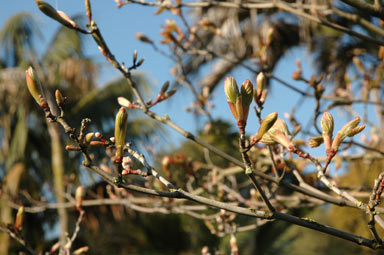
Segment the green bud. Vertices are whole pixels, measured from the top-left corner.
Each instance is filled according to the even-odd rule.
[[[360,122],[360,117],[356,117],[354,120],[350,121],[346,124],[343,127],[337,134],[335,138],[332,143],[332,148],[335,150],[337,150],[340,145],[345,138],[347,137],[351,137],[361,132],[365,127],[365,125],[364,125],[357,127]]]
[[[232,103],[235,104],[237,99],[239,96],[239,91],[238,86],[235,79],[232,77],[227,77],[225,80],[224,85],[224,89],[227,100],[227,101]]]
[[[57,21],[63,25],[68,27],[70,28],[77,27],[76,23],[72,20],[64,13],[60,11],[56,11],[56,9],[51,6],[51,5],[44,1],[39,0],[35,0],[36,3],[39,9],[46,15]]]
[[[26,72],[26,80],[28,89],[30,93],[34,99],[40,106],[40,107],[44,107],[47,106],[47,103],[44,97],[43,91],[39,80],[38,80],[32,67],[29,67]]]
[[[166,81],[161,88],[160,93],[158,94],[162,95],[163,94],[168,90],[170,83],[169,81]]]
[[[289,136],[289,132],[286,123],[281,119],[277,119],[274,124],[268,131],[268,132],[264,134],[260,141],[260,143],[266,144],[270,145],[278,143],[281,144],[289,150],[291,150],[294,146],[287,136]]]
[[[356,127],[349,132],[348,137],[352,137],[356,135],[365,129],[366,125],[367,124],[363,124],[363,125]]]
[[[118,112],[116,116],[115,125],[115,138],[116,154],[116,158],[121,158],[123,154],[123,147],[125,143],[125,139],[127,126],[128,116],[127,110],[123,107],[121,107]]]
[[[340,131],[341,137],[342,140],[348,136],[350,136],[350,135],[360,122],[360,117],[356,117],[354,120],[350,121],[346,124],[343,127]]]
[[[308,140],[308,143],[309,147],[314,148],[320,146],[324,141],[323,137],[321,136],[316,136],[318,137],[313,137]]]
[[[274,124],[276,122],[278,115],[276,112],[273,112],[266,116],[262,122],[257,133],[254,137],[255,142],[259,141],[269,130]]]
[[[24,206],[20,206],[18,210],[16,216],[15,225],[14,223],[15,230],[16,228],[19,232],[21,230],[24,216]]]
[[[321,120],[321,126],[323,133],[325,133],[332,137],[334,128],[334,120],[332,115],[328,112],[324,112],[324,113]]]

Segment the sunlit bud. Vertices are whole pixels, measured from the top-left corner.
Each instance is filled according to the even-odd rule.
[[[123,154],[123,147],[125,143],[125,139],[127,126],[128,116],[127,110],[123,107],[121,107],[118,112],[116,116],[115,125],[115,136],[116,156],[116,160],[121,159],[121,158]]]
[[[225,79],[224,86],[225,94],[228,102],[232,102],[234,105],[236,102],[237,97],[238,99],[239,93],[238,86],[235,79],[232,77],[228,77]]]
[[[29,67],[26,72],[26,80],[28,89],[30,93],[34,99],[42,108],[48,106],[44,96],[40,82],[37,78],[35,74],[34,69],[31,67]]]
[[[332,115],[328,112],[324,112],[324,113],[321,120],[321,128],[323,132],[324,133],[328,134],[331,138],[333,133],[334,127],[334,120]]]
[[[257,81],[256,92],[254,95],[256,103],[257,102],[256,98],[259,99],[260,99],[261,96],[265,86],[266,78],[265,80],[265,75],[261,72],[260,72],[257,77]]]
[[[250,104],[252,103],[253,95],[253,85],[250,80],[247,80],[242,83],[240,91],[240,95],[242,100],[243,110],[243,117],[245,122],[247,121],[249,110]]]
[[[359,127],[357,127],[360,122],[360,117],[356,117],[354,120],[350,121],[346,124],[343,127],[337,134],[335,138],[332,143],[332,148],[336,150],[337,150],[340,145],[345,138],[349,136],[350,137],[351,137],[357,134],[362,131],[365,127],[365,125],[363,125]]]
[[[82,149],[79,147],[70,145],[66,145],[65,148],[65,150],[70,151],[79,151]]]
[[[224,89],[228,104],[232,113],[236,120],[237,119],[238,121],[238,113],[236,109],[236,102],[239,97],[239,92],[238,87],[236,81],[233,77],[227,77],[225,80],[224,85]]]
[[[128,108],[130,107],[131,103],[127,98],[123,97],[118,97],[117,100],[120,105]]]
[[[92,16],[91,5],[90,0],[85,0],[85,4],[86,12],[89,22],[92,20]]]
[[[50,253],[53,253],[57,251],[60,247],[60,242],[55,242],[57,243],[53,244],[50,250]]]
[[[57,89],[55,92],[55,96],[57,105],[61,107],[62,106],[64,102],[64,98],[59,90]]]
[[[16,230],[20,231],[22,227],[24,215],[24,206],[20,206],[18,210],[16,216],[15,224],[14,226]]]
[[[94,134],[92,131],[91,133],[87,133],[84,140],[85,140],[85,143],[88,144],[91,142],[94,136]]]
[[[136,39],[137,39],[145,43],[148,43],[153,44],[153,41],[150,39],[145,35],[141,33],[136,33],[135,35]]]
[[[136,63],[138,55],[138,51],[136,50],[134,50],[133,57],[133,63]]]
[[[79,186],[79,188],[78,186],[75,193],[76,207],[78,211],[81,211],[82,210],[81,205],[82,207],[82,202],[84,194],[84,190],[83,186]]]
[[[170,84],[169,81],[166,81],[161,88],[159,95],[160,94],[161,95],[165,93],[168,89]]]
[[[259,100],[260,105],[261,104],[264,104],[266,98],[268,94],[268,90],[264,89],[262,92],[262,94]]]
[[[260,141],[260,143],[269,144],[274,144],[278,143],[282,145],[288,149],[290,151],[294,149],[295,147],[288,137],[289,135],[288,129],[286,123],[281,119],[277,119],[272,127],[273,128],[270,128],[268,132],[264,134]]]
[[[274,124],[277,119],[278,115],[276,112],[273,112],[266,116],[262,122],[256,135],[254,136],[253,141],[256,142],[260,140],[263,136],[264,134],[268,132],[268,131]]]
[[[91,146],[101,147],[105,147],[106,145],[107,144],[101,141],[92,141],[88,144]]]
[[[36,3],[39,9],[46,15],[57,21],[63,25],[71,28],[73,27],[77,27],[76,23],[72,20],[64,13],[60,11],[56,11],[56,9],[51,6],[51,5],[44,1],[39,0],[35,0]]]
[[[69,18],[67,14],[62,11],[58,10],[57,12],[60,16],[62,18],[69,23],[72,27],[76,28],[79,26],[70,18]]]
[[[367,124],[363,124],[363,125],[356,127],[349,132],[348,137],[352,137],[356,135],[365,129],[366,125]]]
[[[88,252],[89,248],[88,246],[83,246],[85,247],[82,247],[72,252],[74,253],[71,254],[75,255],[78,255]]]
[[[360,117],[356,117],[354,120],[350,121],[346,124],[343,127],[340,131],[342,139],[343,139],[351,134],[352,134],[353,130],[357,127],[360,122]]]
[[[311,137],[308,141],[308,145],[312,148],[314,148],[320,146],[324,141],[324,140],[322,136],[319,136],[315,137]]]

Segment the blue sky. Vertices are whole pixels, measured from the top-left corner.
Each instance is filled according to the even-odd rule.
[[[158,91],[162,83],[168,80],[173,81],[169,71],[172,66],[172,62],[153,51],[149,45],[138,42],[135,38],[136,32],[142,32],[158,43],[160,39],[160,30],[166,19],[172,18],[179,22],[177,17],[165,12],[157,16],[152,15],[157,9],[152,7],[144,7],[136,5],[127,5],[118,10],[113,0],[106,0],[102,1],[92,1],[93,16],[100,28],[110,48],[119,61],[131,63],[132,53],[137,48],[140,57],[146,58],[140,70],[146,74],[154,86],[154,90]],[[296,113],[299,119],[305,125],[311,117],[314,106],[314,99],[303,99],[298,94],[272,81],[270,95],[265,105],[264,116],[271,112],[277,111],[281,117],[293,107],[300,99],[303,103]],[[39,19],[44,38],[42,46],[48,44],[59,24],[40,13],[34,0],[20,0],[16,1],[9,1],[0,8],[0,27],[2,27],[8,18],[21,11],[27,11],[36,15]],[[203,126],[205,121],[204,117],[197,125],[194,115],[184,112],[185,107],[189,106],[191,100],[185,96],[186,90],[180,92],[169,102],[163,103],[153,108],[155,112],[162,114],[166,113],[179,125],[192,132],[196,133],[196,129]],[[296,68],[295,62],[296,58],[301,58],[304,75],[309,78],[313,71],[310,57],[307,56],[304,49],[298,47],[289,51],[277,66],[274,72],[278,77],[304,90],[306,85],[292,80],[291,75]],[[100,79],[101,84],[116,77],[119,75],[101,55],[93,41],[89,38],[86,44],[86,51],[88,55],[93,57],[102,68]],[[214,94],[213,100],[215,107],[212,112],[213,117],[234,121],[229,111],[223,91],[220,87]],[[81,14],[85,16],[84,2],[76,0],[57,0],[48,2],[54,7],[65,12],[70,16],[76,14]],[[238,67],[230,75],[235,77],[239,84],[248,79],[253,79],[253,75]],[[258,127],[257,120],[253,113],[250,113],[247,130],[249,134],[255,133]],[[176,144],[185,138],[170,130],[171,140]],[[347,119],[343,118],[343,122],[337,122],[335,127],[340,127]]]

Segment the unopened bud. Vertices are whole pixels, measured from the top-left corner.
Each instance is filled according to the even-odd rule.
[[[127,98],[123,97],[118,97],[117,100],[120,105],[128,108],[130,107],[131,103]]]
[[[239,119],[238,112],[236,109],[236,102],[237,102],[239,98],[240,100],[238,87],[236,81],[233,77],[228,77],[225,79],[224,86],[224,90],[227,100],[229,106],[232,113],[236,120],[238,120]]]
[[[127,126],[128,116],[127,110],[123,107],[121,107],[118,112],[116,116],[115,125],[115,139],[116,153],[116,157],[117,159],[122,157],[123,153],[123,147],[125,143],[125,139]]]
[[[90,0],[85,0],[85,4],[86,12],[89,22],[91,22],[92,18],[92,13]]]
[[[260,98],[264,89],[266,80],[265,77],[265,75],[261,72],[260,72],[257,77],[257,81],[256,92],[254,95],[256,103]]]
[[[76,21],[74,21],[70,18],[69,17],[67,14],[62,11],[58,10],[57,12],[60,16],[63,19],[69,23],[72,27],[76,28],[79,26],[74,22]]]
[[[289,132],[286,123],[281,119],[277,119],[274,124],[269,130],[267,133],[265,133],[260,141],[260,143],[272,145],[278,143],[282,145],[288,149],[290,151],[292,151],[295,147],[294,145],[288,137],[289,136]]]
[[[237,99],[239,95],[239,91],[238,86],[235,79],[232,77],[227,77],[225,80],[224,85],[224,89],[227,100],[227,101],[232,103],[235,104]]]
[[[175,94],[177,91],[177,90],[178,89],[174,88],[172,89],[166,94],[166,98],[168,98]]]
[[[354,120],[350,121],[342,127],[342,128],[337,134],[335,138],[332,143],[332,148],[335,150],[337,150],[340,145],[345,138],[347,137],[351,137],[357,134],[362,131],[365,127],[365,125],[363,125],[359,127],[357,127],[360,122],[360,117],[356,117]]]
[[[250,80],[245,80],[241,86],[240,93],[242,104],[243,108],[242,106],[243,114],[242,112],[244,122],[246,122],[248,118],[249,108],[253,98],[253,85]]]
[[[64,98],[59,90],[57,89],[55,92],[55,96],[57,105],[60,107],[62,107],[62,106],[64,102]]]
[[[133,63],[136,63],[138,55],[138,51],[136,50],[134,50],[133,57]]]
[[[92,131],[91,133],[87,133],[84,140],[85,140],[85,143],[88,144],[91,142],[94,136],[94,134]]]
[[[363,125],[356,127],[349,132],[348,137],[352,137],[356,135],[365,129],[366,125],[367,124],[363,124]]]
[[[324,141],[323,137],[321,136],[316,136],[318,137],[313,137],[308,140],[308,143],[309,147],[314,148],[320,146]]]
[[[324,113],[321,120],[321,126],[323,133],[325,133],[332,137],[334,128],[334,120],[332,115],[328,112],[324,112]]]
[[[84,194],[84,190],[83,186],[79,186],[79,188],[78,186],[75,193],[76,207],[78,211],[80,211],[83,209],[81,208]]]
[[[135,37],[137,37],[135,38],[145,43],[148,43],[153,44],[153,41],[150,39],[145,35],[141,33],[136,33]]]
[[[257,133],[254,137],[254,142],[256,142],[260,140],[263,136],[265,134],[269,131],[269,130],[274,124],[277,119],[278,115],[276,112],[273,112],[266,116],[262,122]]]
[[[24,216],[24,206],[20,206],[18,210],[16,215],[15,226],[14,224],[15,229],[19,231],[21,230]]]
[[[88,252],[89,248],[88,246],[83,246],[85,247],[82,247],[72,252],[74,253],[71,254],[76,255],[80,255],[84,253]]]
[[[48,106],[46,100],[45,100],[42,88],[40,82],[36,76],[33,68],[31,67],[29,67],[26,72],[26,80],[28,89],[30,93],[34,99],[40,106],[41,107],[46,107]]]
[[[160,93],[158,94],[162,95],[163,94],[168,90],[170,83],[169,81],[166,81],[161,88]]]
[[[39,9],[46,15],[57,21],[63,25],[71,28],[76,27],[77,27],[76,23],[72,20],[64,13],[60,11],[58,11],[49,4],[47,2],[39,0],[35,0],[36,3]]]

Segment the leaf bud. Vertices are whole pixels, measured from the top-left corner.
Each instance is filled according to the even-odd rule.
[[[278,115],[276,112],[273,112],[266,116],[262,122],[257,133],[253,138],[254,142],[258,142],[263,136],[263,135],[267,133],[272,126],[273,126],[277,119]]]
[[[79,211],[81,211],[82,210],[81,205],[82,207],[82,202],[84,194],[84,190],[83,186],[78,186],[80,187],[77,187],[75,194],[76,205],[76,209]]]
[[[123,153],[123,147],[125,143],[125,139],[127,126],[128,116],[127,110],[123,107],[121,107],[118,112],[116,116],[115,125],[115,138],[116,154],[116,158],[117,160],[122,157]]]
[[[24,206],[20,206],[22,207],[19,207],[16,215],[16,218],[14,226],[16,230],[20,231],[22,227],[24,215]]]
[[[311,137],[308,141],[308,146],[312,148],[314,148],[320,146],[324,141],[323,137],[322,136],[319,136],[315,137]]]
[[[34,69],[31,67],[29,67],[26,72],[26,80],[28,89],[30,93],[34,99],[40,106],[40,107],[44,108],[48,107],[46,100],[45,100],[42,88],[40,82],[36,76],[35,73]]]

